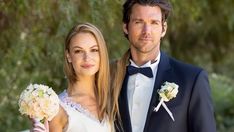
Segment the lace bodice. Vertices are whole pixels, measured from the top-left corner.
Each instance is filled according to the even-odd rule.
[[[97,119],[86,109],[81,105],[77,103],[72,101],[68,96],[66,89],[65,91],[60,94],[59,97],[61,101],[60,103],[66,112],[68,116],[68,123],[65,129],[64,128],[64,132],[104,132],[110,132],[111,130],[110,124],[107,117],[102,120],[101,122]]]

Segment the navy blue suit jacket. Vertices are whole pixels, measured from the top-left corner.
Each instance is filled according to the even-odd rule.
[[[144,132],[216,132],[216,128],[215,123],[214,114],[211,96],[209,83],[207,73],[203,70],[199,68],[186,64],[185,64],[167,56],[166,54],[162,52],[161,57],[159,64],[158,69],[151,100],[148,110],[147,118],[145,123]],[[157,91],[165,81],[176,83],[179,87],[179,91],[176,97],[165,104],[173,114],[175,121],[172,120],[164,108],[162,106],[157,113],[153,111],[154,107],[159,103],[159,97]],[[127,92],[127,88],[128,76],[126,72],[119,98],[119,109],[121,117],[122,125],[125,132],[132,132],[131,124],[130,119],[128,107]],[[118,131],[122,131],[124,130],[117,130]]]

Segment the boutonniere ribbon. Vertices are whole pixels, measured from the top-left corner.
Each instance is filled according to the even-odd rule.
[[[175,121],[172,113],[168,108],[165,103],[166,102],[167,102],[176,97],[176,94],[177,96],[179,86],[177,84],[168,82],[165,82],[164,85],[163,85],[160,87],[162,88],[157,91],[160,97],[159,98],[160,102],[159,103],[154,109],[155,112],[156,110],[156,113],[159,109],[161,105],[163,106],[172,119],[174,121]]]

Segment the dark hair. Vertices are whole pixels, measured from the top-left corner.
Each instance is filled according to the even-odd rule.
[[[168,0],[126,0],[126,1],[123,6],[123,20],[122,18],[123,23],[128,24],[130,20],[131,11],[134,4],[139,4],[145,6],[147,5],[152,6],[159,6],[161,8],[162,14],[162,22],[165,22],[167,19],[172,8],[172,7]]]

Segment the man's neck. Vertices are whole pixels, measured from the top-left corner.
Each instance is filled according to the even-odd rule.
[[[150,61],[153,63],[153,61],[154,63],[156,59],[159,54],[159,50],[158,52],[154,51],[156,52],[150,54],[146,53],[141,53],[137,52],[137,53],[133,51],[131,51],[131,56],[133,61],[136,65],[141,66],[145,64]]]

